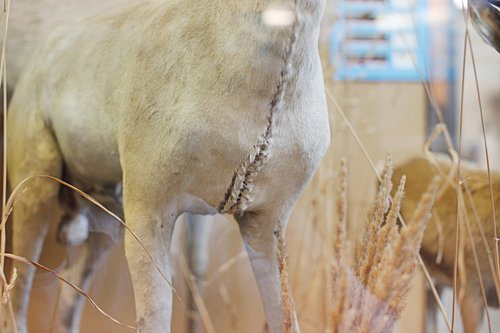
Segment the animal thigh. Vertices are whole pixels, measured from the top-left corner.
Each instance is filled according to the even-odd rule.
[[[12,190],[28,177],[38,175],[50,175],[56,177],[61,177],[62,161],[57,144],[45,122],[37,114],[34,106],[23,101],[14,99],[8,118],[8,177]],[[13,215],[13,253],[34,260],[38,260],[51,221],[55,214],[58,203],[59,183],[46,178],[33,178],[29,181],[25,191],[21,191],[22,195],[17,198],[16,205]],[[18,273],[16,284],[11,297],[16,318],[17,326],[20,333],[26,332],[26,316],[35,269],[27,265],[14,263]],[[4,320],[2,332],[13,332],[12,323]]]

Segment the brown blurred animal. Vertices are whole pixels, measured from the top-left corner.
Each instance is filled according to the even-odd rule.
[[[463,255],[459,261],[458,297],[465,333],[473,333],[477,332],[482,321],[484,309],[484,305],[472,245],[476,250],[488,305],[492,307],[499,307],[499,301],[492,266],[497,267],[488,253],[494,254],[494,227],[492,211],[490,204],[490,191],[487,172],[470,166],[462,165],[461,174],[472,198],[472,206],[464,190],[464,196],[466,204],[467,218],[462,218],[462,236]],[[421,255],[432,276],[435,280],[438,288],[453,286],[454,264],[455,256],[456,212],[457,196],[453,186],[448,186],[437,199],[432,212],[432,218],[425,232],[421,250]],[[394,179],[399,179],[403,175],[407,175],[406,190],[406,197],[402,204],[402,214],[404,219],[413,212],[422,193],[424,193],[434,176],[439,175],[443,178],[449,174],[452,164],[444,158],[437,158],[437,168],[427,158],[415,158],[397,167],[394,173]],[[493,192],[496,211],[497,227],[500,231],[500,174],[493,172]],[[477,211],[479,223],[476,222],[472,207]],[[470,227],[472,239],[468,236],[467,221]],[[481,228],[484,233],[485,244],[481,235]]]

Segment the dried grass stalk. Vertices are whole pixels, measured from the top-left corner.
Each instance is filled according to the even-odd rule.
[[[12,272],[12,276],[10,280],[10,282],[5,281],[5,285],[2,291],[1,300],[0,304],[5,305],[9,302],[9,296],[13,289],[15,285],[17,278],[17,270],[14,266],[14,268]]]
[[[91,298],[89,294],[63,277],[59,274],[53,270],[47,267],[29,259],[9,253],[4,253],[5,257],[34,267],[37,269],[41,269],[54,275],[58,279],[72,288],[84,297],[91,305],[94,308],[101,314],[105,317],[113,322],[118,325],[132,330],[136,330],[136,327],[123,323],[119,321],[106,312]],[[7,292],[7,297],[9,297],[8,294]]]
[[[219,295],[220,295],[225,307],[230,320],[230,324],[231,329],[234,333],[239,331],[238,326],[238,319],[237,310],[234,304],[231,303],[231,299],[229,293],[227,289],[224,285],[220,285],[219,288]]]
[[[331,270],[331,278],[329,282],[338,281],[338,283],[332,283],[331,288],[332,295],[336,295],[335,301],[331,303],[332,309],[331,322],[330,320],[331,332],[338,332],[340,327],[342,316],[340,316],[344,311],[344,305],[346,292],[348,288],[347,272],[342,261],[345,254],[344,252],[346,240],[347,208],[347,162],[342,158],[339,176],[339,182],[336,195],[336,225],[334,231],[332,249],[333,247],[333,260]]]
[[[383,332],[390,332],[405,306],[405,300],[417,267],[417,260],[425,228],[430,218],[430,214],[439,186],[438,180],[434,179],[428,190],[422,197],[408,226],[399,230],[398,217],[404,194],[405,178],[403,177],[393,198],[390,195],[392,187],[392,163],[389,156],[386,162],[382,181],[374,204],[366,218],[362,237],[357,244],[353,270],[346,265],[344,250],[347,241],[345,230],[347,211],[347,190],[345,161],[341,165],[339,187],[337,195],[337,224],[333,238],[333,255],[331,276],[332,282],[331,322],[330,332],[368,332],[372,333]]]
[[[289,283],[288,268],[288,259],[285,240],[284,238],[284,234],[281,224],[276,233],[278,251],[277,256],[280,277],[281,293],[281,299],[283,314],[282,328],[284,333],[294,333],[295,317],[295,310],[293,302],[291,295]]]
[[[392,188],[392,176],[393,170],[391,157],[388,155],[385,165],[381,184],[375,202],[365,220],[365,224],[362,241],[357,243],[356,249],[355,268],[356,274],[361,280],[362,284],[367,284],[367,280],[374,262],[374,258],[378,249],[378,237],[379,231],[384,222],[384,217],[390,206],[390,195]]]
[[[205,332],[210,333],[215,333],[216,331],[204,301],[200,290],[196,284],[194,276],[190,273],[187,260],[183,253],[178,254],[180,260],[178,261],[181,272],[186,282],[189,291],[192,296],[195,305],[200,315],[201,322],[203,325]]]

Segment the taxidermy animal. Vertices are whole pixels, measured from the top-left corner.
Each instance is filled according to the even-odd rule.
[[[464,237],[460,237],[463,248],[459,259],[458,290],[458,297],[465,333],[477,333],[483,318],[484,303],[480,287],[480,282],[472,247],[474,246],[477,254],[479,267],[484,285],[487,302],[490,307],[499,307],[499,301],[495,283],[496,278],[494,272],[498,264],[494,262],[494,226],[492,210],[490,203],[490,191],[487,172],[462,163],[461,170],[461,176],[470,192],[471,201],[464,190],[467,215],[461,217],[461,231]],[[432,213],[432,218],[428,225],[424,235],[421,250],[421,255],[432,276],[437,283],[438,290],[445,286],[452,287],[455,255],[456,223],[456,210],[457,198],[456,191],[452,186],[448,186],[441,197],[437,198]],[[445,177],[449,174],[452,164],[446,158],[439,158],[437,164],[440,171],[426,158],[415,158],[400,166],[394,171],[394,179],[398,179],[405,173],[407,177],[406,188],[406,197],[402,204],[403,219],[414,210],[421,194],[425,192],[427,186],[436,175],[441,175]],[[492,172],[492,177],[497,226],[500,231],[500,217],[498,213],[500,205],[500,174]],[[474,207],[478,215],[476,220],[472,207]],[[470,230],[472,238],[468,235]]]
[[[326,152],[330,137],[322,74],[317,45],[324,0],[270,1],[246,0],[223,2],[215,0],[152,0],[57,29],[38,50],[19,81],[12,99],[8,119],[8,158],[9,182],[13,188],[29,175],[47,174],[68,180],[92,195],[114,204],[114,210],[120,213],[121,199],[126,223],[137,235],[158,263],[163,274],[170,278],[169,249],[176,218],[184,212],[206,215],[221,212],[234,213],[259,287],[270,332],[281,332],[282,316],[275,233],[280,225],[285,227],[292,208]],[[125,233],[125,250],[134,289],[138,332],[168,332],[171,320],[172,290],[130,233]],[[33,259],[38,259],[53,209],[60,205],[58,184],[39,180],[18,201],[14,215],[14,253]],[[18,278],[11,296],[19,332],[26,332],[26,313],[34,271],[31,267],[17,266]],[[78,201],[70,205],[64,203],[64,223],[85,225],[85,220],[105,218],[103,214]],[[13,325],[4,314],[2,332],[12,332]],[[87,264],[83,261],[81,265],[84,272]]]
[[[10,9],[9,32],[7,42],[7,54],[8,64],[7,77],[8,99],[9,100],[20,76],[39,44],[55,29],[59,26],[101,12],[109,11],[113,6],[122,6],[131,3],[135,0],[25,0],[11,2]],[[87,291],[95,272],[100,263],[104,261],[112,246],[112,242],[121,241],[122,237],[121,232],[112,221],[102,222],[91,218],[90,226],[85,219],[73,224],[61,223],[57,239],[67,245],[79,245],[84,241],[82,255],[75,261],[69,261],[61,274]],[[186,253],[190,270],[194,275],[199,290],[203,289],[202,283],[208,267],[208,240],[210,224],[210,217],[201,217],[186,213],[185,217],[187,228],[187,242]],[[58,314],[55,318],[54,330],[58,332],[69,331],[78,332],[84,301],[72,288],[63,285],[59,299]],[[199,320],[189,316],[190,333],[199,332]],[[75,200],[71,192],[67,191],[62,194],[66,203]],[[196,313],[197,309],[191,297],[189,300],[192,313]],[[99,198],[109,205],[114,206],[105,198]],[[3,152],[3,135],[2,133],[0,148]],[[0,41],[3,41],[3,34],[0,34]],[[68,221],[67,215],[63,220]],[[78,205],[72,204],[74,209]],[[75,211],[70,215],[77,215]],[[0,130],[3,133],[3,125]],[[92,206],[90,210],[95,211]],[[106,233],[110,238],[105,237]]]

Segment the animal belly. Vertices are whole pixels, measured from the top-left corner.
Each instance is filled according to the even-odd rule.
[[[118,149],[112,134],[107,132],[94,122],[88,126],[69,126],[64,129],[59,128],[56,131],[56,138],[63,157],[66,173],[70,180],[91,184],[116,184],[122,181],[122,172],[119,157]],[[92,127],[92,129],[86,128],[87,127]]]
[[[75,150],[71,149],[70,151],[63,152],[63,156],[66,169],[71,179],[79,180],[80,182],[96,184],[116,184],[122,181],[122,173],[117,154],[111,153],[97,149],[97,151],[91,151],[94,146],[90,145],[89,147],[82,147]]]

